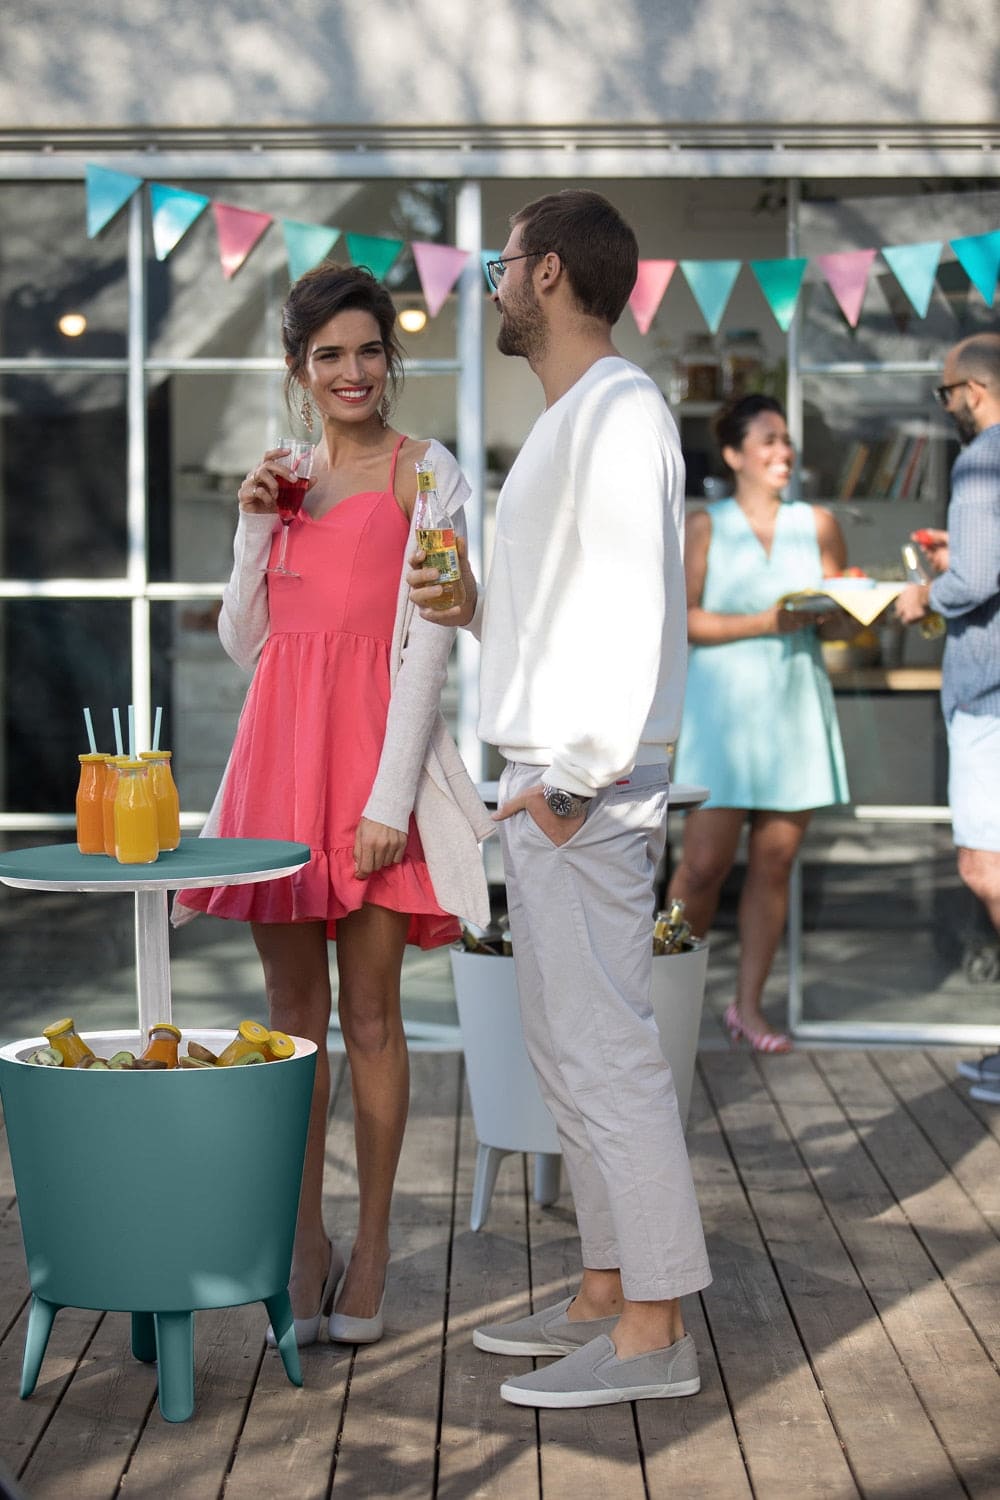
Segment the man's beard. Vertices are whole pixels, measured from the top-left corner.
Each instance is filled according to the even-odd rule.
[[[973,415],[966,404],[955,408],[950,414],[957,430],[962,444],[967,445],[979,434]]]
[[[532,288],[527,293],[521,295],[518,300],[501,308],[501,322],[497,337],[497,348],[501,354],[526,358],[529,362],[539,357],[544,351],[546,343],[546,330],[541,308]]]

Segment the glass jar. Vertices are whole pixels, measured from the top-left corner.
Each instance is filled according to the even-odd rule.
[[[757,330],[734,330],[726,335],[722,357],[722,389],[725,400],[737,400],[747,395],[762,390],[765,362],[765,351]]]
[[[218,1057],[218,1066],[234,1066],[252,1054],[256,1054],[262,1062],[266,1060],[266,1051],[270,1036],[269,1030],[259,1023],[252,1020],[244,1020],[240,1024],[234,1037]]]
[[[102,814],[104,853],[111,858],[115,857],[114,807],[116,797],[120,764],[124,757],[108,756],[105,767]]]
[[[103,829],[103,801],[105,781],[105,768],[109,757],[103,753],[79,754],[80,773],[75,805],[77,842],[80,853],[88,855],[105,853]]]
[[[699,402],[713,402],[719,399],[721,388],[721,374],[720,361],[711,336],[703,334],[692,334],[686,338],[679,364],[680,378],[680,403]]]
[[[94,1057],[94,1053],[87,1043],[77,1034],[74,1018],[66,1017],[43,1029],[42,1034],[53,1049],[59,1053],[63,1060],[63,1066],[75,1067],[81,1060]]]
[[[149,1028],[147,1046],[139,1058],[140,1062],[161,1062],[169,1068],[176,1068],[178,1064],[178,1045],[181,1039],[182,1032],[170,1023],[157,1023]]]
[[[147,769],[143,761],[124,758],[118,762],[118,781],[114,805],[115,857],[121,864],[146,864],[154,862],[158,858],[157,814],[149,789]]]
[[[160,851],[176,850],[180,841],[180,820],[178,791],[171,774],[171,751],[140,751],[140,759],[149,766],[150,789],[157,815],[158,837]]]

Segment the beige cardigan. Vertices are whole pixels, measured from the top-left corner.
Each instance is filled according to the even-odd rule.
[[[382,754],[363,816],[405,832],[413,811],[437,899],[444,909],[484,927],[490,919],[489,900],[479,843],[496,830],[440,714],[439,704],[455,630],[423,620],[413,609],[406,580],[406,559],[416,545],[412,523],[402,563],[390,657],[391,695]],[[265,569],[274,527],[274,515],[240,512],[234,547],[234,569],[224,592],[219,624],[220,639],[229,656],[246,671],[254,670],[269,632]],[[462,508],[471,491],[452,454],[433,440],[426,455],[435,465],[440,495],[459,532],[464,530]],[[201,836],[216,835],[228,764]],[[172,921],[176,927],[196,914],[175,900]]]

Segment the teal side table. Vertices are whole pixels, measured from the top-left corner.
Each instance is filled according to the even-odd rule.
[[[63,1305],[132,1312],[132,1353],[140,1360],[159,1363],[159,1409],[167,1421],[182,1422],[193,1412],[193,1313],[200,1309],[264,1301],[288,1378],[300,1386],[302,1378],[287,1289],[316,1059],[314,1043],[296,1037],[296,1057],[256,1068],[111,1073],[39,1068],[24,1061],[44,1039],[29,1038],[0,1049],[0,1084],[32,1295],[21,1385],[22,1398],[34,1391],[55,1314]],[[291,873],[308,861],[307,847],[275,841],[188,840],[150,866],[127,867],[64,845],[0,856],[0,881],[32,889],[131,890],[136,896],[137,988],[147,1013],[136,1032],[85,1033],[94,1051],[139,1050],[149,1023],[170,1019],[167,889],[260,881]],[[232,1029],[184,1033],[217,1053],[233,1035]]]

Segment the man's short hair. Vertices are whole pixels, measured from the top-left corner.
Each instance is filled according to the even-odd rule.
[[[1000,394],[1000,333],[985,332],[961,341],[955,348],[955,369],[957,374],[963,378],[975,380],[990,387],[995,393]]]
[[[619,319],[635,283],[638,266],[638,244],[633,230],[607,200],[592,190],[568,189],[535,200],[513,216],[511,226],[520,228],[522,252],[530,255],[559,254],[580,311],[614,325]]]

